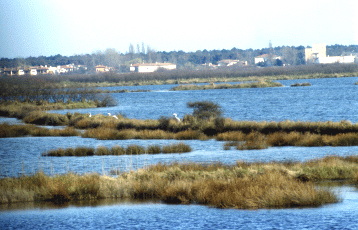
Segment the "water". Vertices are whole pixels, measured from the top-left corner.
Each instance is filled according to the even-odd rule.
[[[80,173],[95,172],[102,174],[110,174],[112,170],[128,171],[129,170],[146,167],[160,162],[164,163],[177,162],[203,162],[207,163],[214,162],[222,162],[226,164],[234,164],[238,161],[242,160],[250,162],[259,161],[265,162],[272,161],[304,161],[312,159],[319,158],[329,155],[335,155],[344,156],[356,154],[358,151],[358,146],[348,147],[273,147],[268,149],[258,150],[249,150],[239,151],[234,149],[228,150],[223,150],[223,142],[212,140],[205,141],[195,140],[178,141],[174,140],[101,140],[87,138],[75,137],[23,137],[19,138],[0,138],[0,145],[0,177],[28,175],[41,171],[51,175],[72,172]],[[96,148],[100,146],[110,147],[118,145],[125,147],[132,144],[139,145],[146,147],[150,145],[167,145],[172,144],[182,142],[191,146],[193,151],[189,153],[175,154],[161,154],[151,155],[147,154],[135,156],[102,156],[80,157],[42,157],[41,154],[52,149],[75,147],[84,146]]]
[[[314,208],[270,210],[225,210],[196,205],[169,205],[158,203],[140,203],[84,204],[79,206],[75,204],[64,207],[39,206],[33,203],[17,208],[13,205],[9,208],[0,205],[0,229],[96,229],[100,228],[131,229],[291,229],[358,229],[358,193],[355,188],[347,186],[335,188],[343,199],[341,203]],[[235,120],[282,121],[287,119],[297,121],[335,121],[348,120],[354,123],[358,122],[357,111],[357,86],[353,84],[358,81],[357,77],[351,78],[296,80],[278,81],[287,86],[281,88],[186,91],[172,92],[168,90],[176,85],[154,86],[119,87],[114,89],[126,88],[130,90],[149,89],[153,92],[141,93],[117,93],[112,95],[119,101],[119,106],[107,108],[52,111],[57,113],[76,112],[97,114],[118,113],[126,114],[128,118],[145,119],[156,119],[162,116],[171,117],[174,112],[181,117],[193,111],[185,106],[188,101],[210,100],[222,105],[224,116]],[[193,147],[193,152],[180,154],[167,154],[132,156],[118,156],[66,157],[58,158],[42,157],[40,154],[51,149],[84,146],[90,147],[119,145],[125,147],[131,144],[137,144],[145,147],[153,144],[166,145],[179,142],[175,140],[114,140],[102,141],[93,139],[76,137],[20,137],[22,138],[0,138],[0,176],[14,176],[34,173],[40,169],[49,174],[65,173],[70,171],[78,173],[95,172],[108,175],[112,169],[129,170],[143,167],[160,162],[221,162],[233,165],[237,160],[254,161],[281,161],[285,160],[304,161],[329,155],[338,155],[343,156],[357,154],[358,147],[280,147],[251,151],[223,150],[223,142],[211,140],[205,141],[194,140],[190,141],[181,141]],[[308,82],[313,85],[309,87],[288,87],[295,82]],[[18,123],[18,121],[2,118],[0,122]]]
[[[222,107],[224,112],[223,116],[232,118],[234,120],[277,121],[291,120],[296,121],[335,121],[348,120],[354,123],[358,122],[358,109],[357,90],[358,86],[353,83],[358,82],[358,77],[350,78],[311,79],[297,80],[283,80],[278,82],[282,83],[286,87],[254,89],[233,89],[211,90],[185,91],[168,91],[173,85],[148,86],[116,87],[111,89],[119,89],[128,88],[132,90],[141,89],[149,89],[153,92],[123,93],[116,93],[112,94],[118,102],[118,106],[107,108],[53,111],[57,113],[64,113],[77,111],[83,113],[102,114],[107,115],[108,112],[114,114],[118,113],[125,114],[128,118],[145,119],[157,119],[162,116],[171,117],[173,113],[177,113],[181,118],[186,114],[192,113],[192,109],[187,108],[187,102],[207,100],[217,103]],[[309,82],[313,86],[305,87],[290,87],[290,85],[297,82]]]

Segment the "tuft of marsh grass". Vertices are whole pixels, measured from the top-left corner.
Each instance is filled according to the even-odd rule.
[[[79,147],[75,148],[69,148],[65,149],[61,148],[55,150],[51,150],[46,153],[43,153],[42,156],[58,157],[69,156],[91,156],[95,155],[95,151],[94,148],[84,147]]]
[[[303,83],[296,83],[289,85],[292,87],[308,86],[311,86],[311,84],[307,82]]]
[[[177,143],[179,144],[174,144],[167,146],[163,146],[162,151],[164,153],[180,153],[191,152],[192,150],[190,146],[183,143]]]
[[[125,149],[123,147],[117,146],[113,146],[111,149],[110,154],[113,155],[125,155]]]
[[[144,154],[145,152],[145,148],[141,146],[135,145],[130,145],[124,150],[126,151],[126,155],[137,155]]]
[[[158,145],[150,145],[152,146],[148,146],[147,151],[148,154],[158,154],[162,152],[162,150],[160,146]]]

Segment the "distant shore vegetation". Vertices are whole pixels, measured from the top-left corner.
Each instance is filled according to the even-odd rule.
[[[237,88],[235,89],[246,88],[258,88],[277,87],[282,87],[284,86],[280,83],[269,81],[260,81],[256,82],[247,83],[235,84],[227,84],[229,83],[223,84],[216,84],[212,83],[208,85],[181,85],[174,87],[170,89],[171,91],[190,90],[200,90],[219,89],[232,89]]]

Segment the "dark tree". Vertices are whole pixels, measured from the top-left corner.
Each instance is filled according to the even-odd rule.
[[[200,101],[198,102],[188,102],[187,105],[189,108],[193,108],[194,110],[193,112],[193,116],[198,117],[196,118],[203,119],[216,118],[221,116],[222,115],[222,111],[220,106],[217,104],[213,102],[209,101]]]

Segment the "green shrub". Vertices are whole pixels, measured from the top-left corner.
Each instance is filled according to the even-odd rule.
[[[221,107],[217,104],[213,102],[209,101],[200,101],[196,102],[188,102],[187,105],[190,108],[194,108],[193,115],[194,116],[200,119],[206,119],[220,117],[222,113]]]

